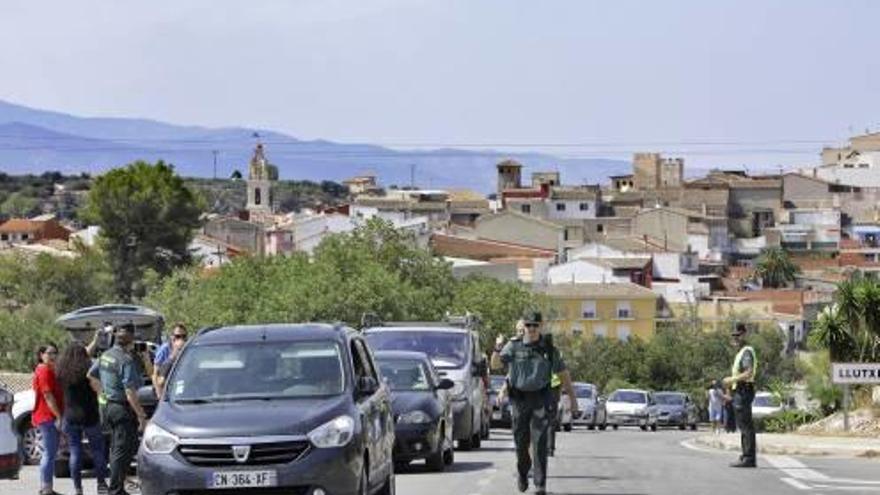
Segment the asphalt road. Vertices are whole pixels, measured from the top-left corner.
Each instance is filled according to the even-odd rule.
[[[550,461],[548,484],[549,493],[557,495],[590,495],[597,494],[634,495],[638,494],[675,495],[731,495],[784,494],[880,493],[880,461],[867,459],[813,458],[778,456],[760,456],[758,469],[739,470],[728,467],[735,454],[693,447],[688,441],[697,433],[669,430],[653,433],[630,429],[600,432],[577,429],[573,433],[559,433],[557,456]],[[427,473],[420,464],[415,464],[397,476],[397,490],[400,495],[511,495],[517,493],[515,488],[513,443],[509,431],[493,430],[491,440],[484,442],[484,448],[473,452],[456,452],[456,463],[446,473]],[[36,467],[29,466],[23,471],[20,481],[0,481],[0,495],[37,494],[38,488]],[[72,494],[70,480],[59,480],[55,489],[64,494]],[[94,480],[86,480],[86,494],[94,494]]]

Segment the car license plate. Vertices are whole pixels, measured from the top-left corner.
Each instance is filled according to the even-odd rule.
[[[223,471],[213,472],[208,481],[208,488],[214,489],[235,488],[262,487],[273,487],[277,485],[277,473],[273,470],[266,470],[262,471]]]
[[[502,412],[500,411],[494,411],[492,414],[492,419],[494,420],[498,420],[502,419]]]

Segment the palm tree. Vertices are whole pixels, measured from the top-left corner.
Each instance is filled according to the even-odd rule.
[[[859,276],[855,276],[840,283],[835,296],[836,305],[842,325],[848,336],[847,341],[828,342],[833,358],[839,360],[843,354],[853,360],[863,361],[868,360],[876,360],[880,354],[880,311],[880,283],[872,279]]]
[[[784,287],[789,283],[794,281],[796,275],[799,271],[799,267],[793,262],[786,251],[780,247],[771,247],[764,250],[758,258],[755,271],[755,275],[761,278],[764,287],[777,288]]]
[[[842,304],[835,304],[824,309],[819,315],[809,335],[810,342],[813,347],[829,349],[831,354],[832,361],[841,362],[853,360],[856,355],[856,343],[851,332],[850,322],[847,321],[846,312]]]

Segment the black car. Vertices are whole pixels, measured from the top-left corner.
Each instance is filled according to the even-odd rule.
[[[439,377],[431,362],[424,353],[399,351],[382,351],[375,354],[383,378],[392,391],[392,405],[395,421],[395,434],[394,460],[397,467],[402,468],[414,460],[425,459],[428,470],[443,471],[454,459],[454,442],[452,432],[453,418],[450,398],[448,391],[455,385],[451,380]]]
[[[367,493],[394,494],[395,486],[392,454],[395,437],[390,392],[382,382],[370,350],[359,333],[347,327],[316,324],[282,325],[224,327],[203,330],[190,340],[170,372],[164,394],[145,432],[138,455],[138,469],[143,495],[234,493],[250,489],[257,493],[290,493],[314,495]]]
[[[506,395],[502,395],[501,392],[506,383],[506,376],[500,375],[491,375],[490,380],[489,399],[491,406],[491,423],[493,427],[509,427],[512,423],[510,404],[509,399]],[[499,401],[499,396],[502,399]]]

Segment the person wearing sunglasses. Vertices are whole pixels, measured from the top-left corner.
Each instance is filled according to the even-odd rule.
[[[188,337],[187,327],[182,322],[178,322],[172,327],[172,331],[168,339],[160,346],[155,355],[153,362],[153,371],[151,376],[157,395],[159,394],[159,389],[156,385],[160,378],[160,371],[165,363],[170,360],[172,353],[172,349],[175,339],[181,339],[185,342]]]
[[[167,378],[174,364],[180,355],[188,337],[185,331],[175,330],[171,338],[171,353],[169,358],[159,366],[156,367],[154,383],[157,396],[160,400],[164,395]]]
[[[35,369],[32,384],[35,395],[35,405],[32,415],[32,424],[40,430],[43,453],[40,462],[40,495],[58,495],[54,490],[54,472],[63,414],[63,390],[56,378],[55,365],[59,350],[55,344],[49,343],[38,348],[36,354],[38,363]]]

